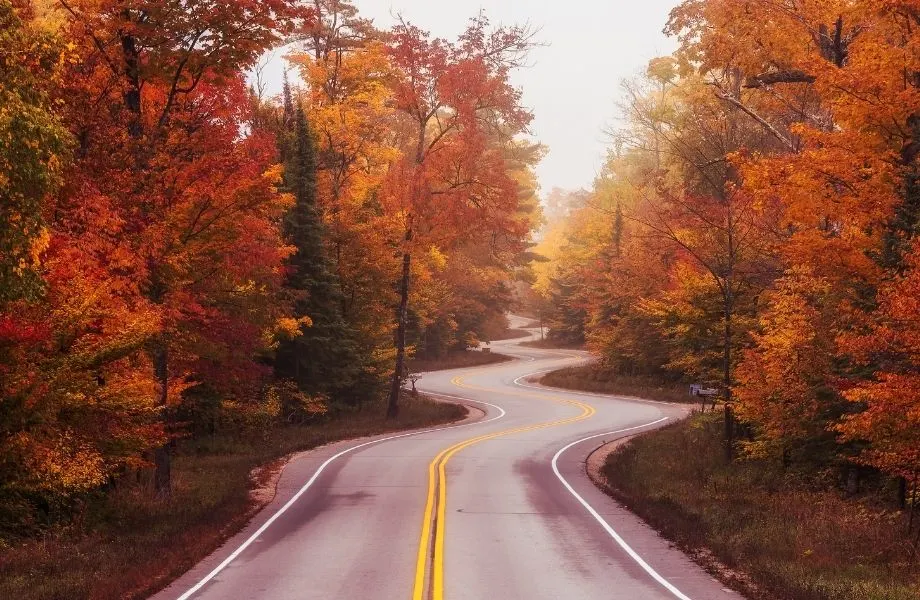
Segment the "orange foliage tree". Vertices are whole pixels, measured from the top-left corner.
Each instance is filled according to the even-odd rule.
[[[153,377],[139,348],[157,324],[154,316],[121,292],[129,285],[121,278],[114,282],[86,248],[93,243],[90,235],[78,241],[58,228],[56,197],[63,175],[69,167],[68,152],[72,140],[53,101],[55,91],[65,83],[66,69],[74,61],[61,36],[40,24],[26,6],[0,2],[0,64],[0,201],[3,224],[0,228],[0,488],[0,503],[12,513],[43,497],[52,507],[72,495],[96,488],[124,467],[138,464],[139,453],[164,440],[154,404]],[[6,514],[15,520],[23,516]]]
[[[668,29],[682,39],[678,58],[702,75],[717,100],[773,138],[776,148],[754,148],[736,161],[747,193],[757,204],[775,204],[780,210],[779,226],[784,238],[775,250],[788,274],[768,297],[758,336],[742,367],[741,409],[765,440],[783,448],[823,437],[843,410],[837,388],[861,389],[862,371],[827,356],[844,358],[849,349],[833,342],[835,335],[845,339],[875,325],[876,290],[901,269],[920,219],[917,183],[919,85],[917,45],[918,11],[913,2],[808,2],[780,4],[766,0],[741,3],[728,0],[691,0],[673,11]],[[789,363],[783,352],[806,353],[821,352],[820,359]]]
[[[399,285],[400,297],[396,322],[396,360],[390,393],[388,414],[395,417],[404,370],[412,256],[420,248],[448,244],[458,237],[468,236],[485,227],[521,227],[513,218],[519,198],[517,184],[510,175],[505,157],[494,136],[508,140],[527,126],[532,115],[520,106],[520,92],[509,83],[509,71],[520,63],[530,44],[531,32],[521,28],[489,29],[488,21],[483,16],[473,20],[456,44],[433,38],[418,28],[403,22],[393,30],[387,51],[394,70],[392,102],[399,120],[397,127],[404,149],[403,158],[391,167],[382,197],[389,210],[402,220],[402,272]]]
[[[871,378],[857,382],[843,391],[845,397],[857,407],[858,411],[845,417],[836,428],[844,440],[863,444],[859,460],[890,474],[915,482],[920,471],[920,319],[920,242],[914,241],[911,252],[907,255],[905,272],[884,284],[879,291],[878,309],[870,318],[866,332],[846,334],[841,340],[842,348],[863,365],[871,365],[874,371]]]
[[[157,385],[156,402],[167,421],[186,388],[205,385],[222,389],[221,382],[234,380],[242,389],[252,382],[254,353],[278,303],[265,301],[277,286],[280,262],[286,253],[276,228],[285,201],[274,189],[278,175],[269,168],[275,158],[273,140],[257,131],[241,138],[248,102],[241,73],[288,29],[299,12],[288,1],[208,3],[139,2],[126,7],[120,2],[64,2],[72,37],[79,42],[80,61],[73,66],[68,90],[68,120],[80,143],[76,168],[60,206],[61,224],[108,271],[127,282],[121,292],[157,315],[157,332],[144,341]],[[169,495],[169,445],[156,450],[156,488],[161,495]],[[212,377],[215,363],[223,370],[239,365],[232,376]]]

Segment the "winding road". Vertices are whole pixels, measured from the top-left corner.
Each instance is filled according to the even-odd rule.
[[[686,408],[661,403],[543,388],[529,381],[532,375],[585,361],[584,352],[522,348],[520,339],[492,343],[493,351],[514,356],[516,360],[491,366],[425,374],[418,384],[420,391],[478,407],[483,416],[459,425],[333,444],[299,456],[282,471],[275,499],[240,533],[157,595],[154,600],[334,599],[433,600],[553,599],[700,600],[738,597],[594,486],[585,473],[585,458],[601,444],[663,425],[684,415]]]

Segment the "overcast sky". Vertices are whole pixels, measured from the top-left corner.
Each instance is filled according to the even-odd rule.
[[[463,28],[469,18],[483,8],[493,23],[529,23],[541,30],[538,39],[548,45],[532,51],[532,66],[517,73],[513,80],[524,91],[524,103],[534,111],[533,137],[549,147],[549,153],[537,170],[544,193],[555,187],[573,189],[590,186],[599,169],[607,144],[602,129],[615,122],[621,81],[640,73],[649,59],[671,52],[676,44],[661,33],[669,12],[679,0],[414,0],[356,0],[355,4],[364,16],[373,19],[378,28],[389,28],[396,13],[436,36],[454,38]],[[280,67],[272,64],[270,77],[273,89],[280,80]]]

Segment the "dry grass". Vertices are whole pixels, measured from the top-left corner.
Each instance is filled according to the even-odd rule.
[[[539,339],[531,341],[523,342],[520,345],[524,347],[529,347],[533,348],[546,349],[575,350],[584,350],[585,348],[583,344],[560,344],[559,342],[548,339]]]
[[[510,328],[503,331],[489,340],[491,342],[523,338],[528,337],[532,334],[525,329],[520,329]]]
[[[669,538],[691,553],[707,549],[724,564],[747,575],[757,585],[747,591],[750,598],[781,598],[785,600],[917,600],[920,596],[920,565],[911,561],[904,513],[894,510],[881,493],[846,499],[823,473],[783,471],[780,465],[765,461],[743,460],[728,466],[721,460],[720,413],[709,413],[640,437],[610,456],[604,470],[612,494]]]
[[[524,329],[534,329],[534,328],[538,329],[543,326],[541,322],[537,319],[532,319],[524,323],[521,327]]]
[[[256,508],[250,496],[252,469],[294,452],[305,450],[334,441],[455,421],[467,414],[465,408],[406,395],[398,420],[385,421],[383,404],[367,405],[364,409],[311,425],[275,429],[262,438],[219,436],[181,443],[174,464],[174,494],[170,502],[154,501],[148,488],[138,483],[125,483],[107,495],[89,501],[73,525],[48,532],[44,538],[0,545],[0,598],[23,600],[107,600],[145,598],[206,556],[245,524]]]
[[[592,365],[566,368],[548,373],[540,379],[540,383],[547,386],[606,394],[634,396],[659,401],[687,403],[695,400],[689,396],[686,385],[663,383],[647,378],[616,375]]]
[[[430,359],[413,358],[408,364],[410,372],[416,373],[452,369],[467,368],[500,363],[512,360],[509,356],[490,352],[486,353],[478,351],[459,351],[450,353],[443,357]]]

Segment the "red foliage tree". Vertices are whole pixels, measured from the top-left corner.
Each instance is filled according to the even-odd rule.
[[[510,70],[519,64],[531,44],[531,32],[522,28],[500,28],[491,30],[485,17],[474,19],[456,43],[432,38],[424,31],[403,22],[393,30],[388,52],[395,70],[393,102],[401,121],[398,127],[405,145],[404,158],[391,168],[384,196],[404,224],[402,271],[396,333],[396,366],[391,385],[388,414],[394,417],[398,409],[398,395],[404,370],[411,262],[416,249],[446,243],[486,227],[521,227],[512,217],[518,204],[517,184],[510,175],[505,157],[493,134],[499,133],[505,141],[526,128],[532,115],[520,105],[520,93],[509,81]]]

